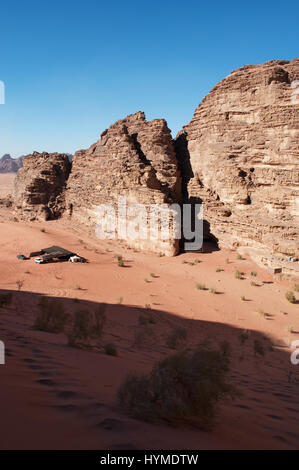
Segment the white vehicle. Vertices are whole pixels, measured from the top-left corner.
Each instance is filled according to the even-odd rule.
[[[39,264],[42,264],[46,262],[41,258],[35,258],[34,261]]]
[[[72,256],[69,258],[69,261],[73,263],[78,262],[82,262],[80,257],[76,255]]]

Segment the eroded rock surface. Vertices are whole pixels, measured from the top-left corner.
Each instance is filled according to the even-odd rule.
[[[36,152],[23,158],[23,167],[18,171],[15,183],[14,198],[15,210],[19,218],[33,220],[37,219],[46,220],[60,217],[65,208],[64,197],[65,184],[70,172],[71,166],[68,155],[56,153],[50,154]]]
[[[249,65],[234,71],[226,78],[216,85],[197,108],[193,118],[176,139],[176,146],[183,178],[183,188],[185,199],[195,202],[203,200],[205,217],[209,223],[211,231],[218,239],[220,246],[233,248],[243,247],[252,254],[259,253],[269,257],[273,254],[285,256],[299,256],[299,104],[299,93],[296,98],[294,89],[295,81],[299,79],[299,58],[292,61],[271,61],[261,65]]]
[[[115,123],[101,135],[101,139],[87,150],[77,152],[73,158],[72,171],[67,186],[67,203],[70,217],[82,223],[94,226],[99,222],[98,206],[102,204],[111,204],[119,217],[125,223],[125,218],[118,211],[119,196],[126,196],[127,205],[138,204],[143,204],[148,210],[152,204],[164,204],[168,205],[181,199],[181,182],[175,153],[170,131],[165,120],[159,119],[147,122],[144,113],[138,112]],[[179,251],[179,241],[172,238],[168,240],[150,240],[147,233],[143,240],[135,240],[128,236],[126,241],[134,247],[174,256]],[[119,232],[118,237],[123,238]]]

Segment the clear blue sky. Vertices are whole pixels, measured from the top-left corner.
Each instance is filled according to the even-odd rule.
[[[298,2],[292,0],[287,2],[259,1],[244,2],[234,1],[144,1],[56,0],[31,0],[25,1],[3,0],[0,5],[0,79],[6,84],[6,105],[0,105],[0,155],[10,153],[14,156],[30,153],[34,150],[69,152],[88,147],[98,139],[100,133],[114,121],[138,110],[144,110],[148,119],[165,117],[174,136],[184,124],[189,122],[197,105],[216,83],[235,69],[245,64],[262,63],[271,59],[291,59],[298,56]]]

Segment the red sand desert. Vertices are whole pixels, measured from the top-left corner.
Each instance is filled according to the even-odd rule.
[[[299,408],[298,403],[299,367],[290,363],[291,342],[299,339],[299,305],[286,302],[285,294],[296,281],[292,276],[274,277],[255,265],[248,257],[239,261],[236,252],[223,250],[195,254],[189,253],[170,258],[137,252],[120,243],[99,241],[86,229],[68,224],[64,219],[43,223],[14,221],[9,209],[2,207],[0,217],[0,291],[13,291],[12,305],[0,308],[0,338],[6,345],[6,365],[0,367],[1,380],[0,395],[1,432],[0,449],[299,449]],[[231,344],[231,366],[229,378],[242,394],[234,400],[221,403],[213,431],[205,432],[191,426],[172,427],[165,424],[148,424],[128,417],[118,405],[116,397],[117,388],[129,372],[147,373],[157,361],[173,353],[166,343],[168,335],[178,325],[187,329],[187,338],[183,347],[192,347],[207,339],[216,347],[225,339]],[[78,308],[93,308],[104,301],[107,305],[103,343],[115,343],[118,357],[106,356],[101,345],[94,351],[83,351],[68,347],[65,335],[40,332],[33,329],[41,294],[61,301],[70,315]],[[89,264],[58,263],[38,265],[32,260],[20,261],[15,256],[20,253],[26,254],[51,245],[62,246],[89,259]],[[155,322],[150,325],[150,334],[143,334],[144,326],[139,324],[140,314],[150,314]],[[13,182],[12,175],[1,175],[0,189],[6,196]],[[264,345],[265,356],[255,356],[253,345],[256,338]],[[252,333],[242,346],[239,335],[246,329]],[[125,267],[119,267],[115,258],[116,253],[123,256]],[[235,269],[244,272],[243,280],[234,278]],[[200,290],[195,287],[199,283],[204,283],[208,289]],[[255,270],[258,276],[249,275]]]

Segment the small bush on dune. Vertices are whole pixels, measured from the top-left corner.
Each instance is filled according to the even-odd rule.
[[[142,328],[135,332],[134,337],[134,341],[133,345],[138,347],[142,345],[147,341],[154,336],[154,332],[153,329],[148,326],[148,324],[144,324],[146,325],[142,325]]]
[[[206,288],[205,284],[198,283],[197,285],[196,283],[196,288],[199,290],[206,290]]]
[[[12,293],[10,292],[6,293],[4,293],[0,294],[0,307],[3,307],[11,304],[12,300]]]
[[[106,318],[105,311],[106,307],[103,303],[95,312],[91,312],[87,310],[78,310],[75,312],[74,319],[71,331],[68,334],[68,341],[70,346],[80,348],[87,348],[91,347],[91,340],[99,339],[101,338]]]
[[[109,343],[104,346],[105,353],[108,355],[116,357],[118,355],[116,346],[112,343]]]
[[[237,279],[242,279],[242,272],[241,272],[238,270],[236,270],[234,274],[234,277]]]
[[[241,345],[242,345],[248,340],[250,335],[250,331],[246,330],[244,330],[240,333],[239,338]]]
[[[124,267],[124,261],[122,255],[117,255],[116,258],[117,258],[118,266],[120,267]]]
[[[295,283],[292,287],[292,288],[295,292],[299,292],[299,284],[297,283]]]
[[[264,356],[265,354],[265,352],[263,344],[257,339],[255,340],[254,341],[254,355],[257,356],[257,355]]]
[[[202,428],[207,429],[212,427],[219,401],[225,397],[235,395],[235,390],[227,381],[227,375],[229,371],[229,359],[218,351],[209,351],[205,349],[198,349],[193,352],[181,352],[164,359],[156,365],[148,376],[129,375],[118,389],[118,399],[121,406],[125,411],[134,417],[146,421],[157,421],[161,419],[174,424],[189,422],[197,425]]]
[[[176,327],[171,334],[167,339],[166,343],[169,348],[173,349],[177,349],[183,341],[185,341],[187,337],[187,331],[185,328],[181,327]]]
[[[16,284],[19,292],[21,290],[24,284],[24,280],[18,280],[17,279]]]
[[[295,302],[296,304],[296,299],[294,293],[291,291],[287,291],[289,292],[286,292],[285,296],[288,301],[289,302],[294,304]]]
[[[61,302],[57,300],[53,300],[43,297],[39,304],[39,312],[36,318],[35,322],[33,326],[34,329],[51,333],[59,333],[63,332],[67,323],[69,316],[64,310],[63,306]]]

